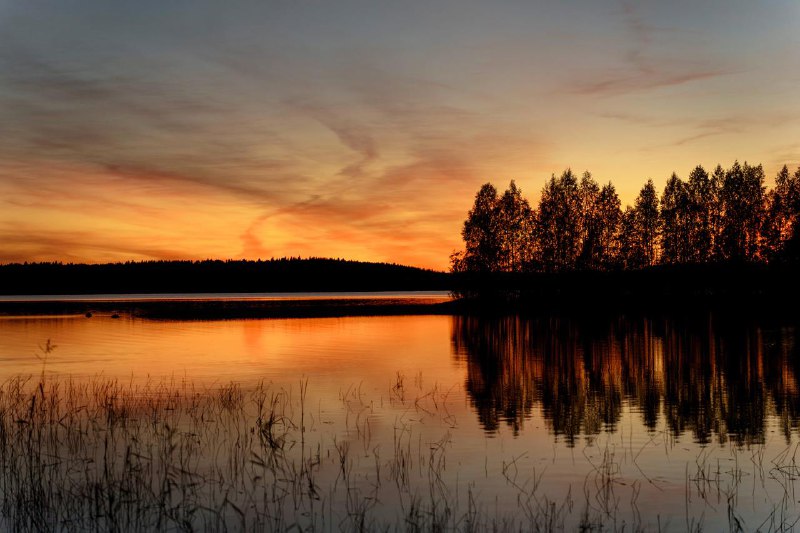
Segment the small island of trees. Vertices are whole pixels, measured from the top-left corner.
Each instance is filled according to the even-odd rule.
[[[800,248],[800,167],[792,175],[786,165],[778,172],[773,189],[766,188],[764,168],[735,162],[728,170],[717,166],[710,175],[702,166],[697,166],[685,181],[673,173],[660,196],[652,180],[645,183],[633,205],[623,209],[614,185],[610,183],[600,186],[588,171],[580,177],[568,169],[558,177],[554,175],[545,183],[537,209],[533,209],[513,180],[502,196],[490,182],[480,188],[463,227],[464,250],[451,254],[451,271],[464,273],[598,271],[638,270],[656,265],[773,263],[796,259]]]

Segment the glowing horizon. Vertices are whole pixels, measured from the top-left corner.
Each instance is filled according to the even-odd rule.
[[[650,177],[660,190],[673,171],[684,179],[695,165],[728,167],[735,160],[763,165],[770,185],[779,167],[800,165],[799,37],[800,5],[789,0],[757,5],[744,1],[656,3],[592,2],[586,0],[568,5],[546,2],[496,6],[459,2],[386,5],[349,1],[309,8],[276,2],[242,3],[233,8],[212,3],[111,5],[82,1],[73,5],[0,2],[0,240],[0,263],[30,261],[100,262],[157,259],[252,259],[291,256],[314,256],[397,263],[445,271],[450,252],[461,247],[460,228],[480,185],[490,180],[502,191],[513,178],[534,205],[548,176],[565,170],[590,171],[599,183],[613,181],[625,206]]]

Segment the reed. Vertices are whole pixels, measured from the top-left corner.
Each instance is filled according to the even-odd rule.
[[[372,425],[384,397],[369,399],[358,385],[341,392],[336,418],[343,424],[330,424],[326,414],[309,406],[309,383],[302,379],[297,388],[285,389],[264,382],[247,386],[237,383],[205,388],[185,381],[137,384],[99,378],[91,380],[46,379],[44,372],[40,378],[14,378],[0,385],[0,529],[19,531],[231,531],[345,531],[386,530],[421,531],[487,531],[640,530],[662,528],[661,517],[643,514],[638,501],[642,486],[656,486],[636,461],[642,451],[610,438],[588,444],[584,451],[589,468],[582,487],[558,495],[548,491],[546,469],[530,468],[528,453],[510,458],[492,454],[474,459],[474,464],[486,463],[486,476],[499,471],[498,479],[514,502],[499,502],[449,456],[458,426],[448,406],[452,391],[423,387],[421,376],[413,385],[399,372],[387,386],[385,396],[395,417],[389,442],[377,438]],[[795,487],[800,470],[797,444],[770,459],[761,448],[755,447],[746,461],[739,449],[725,462],[705,448],[685,469],[686,518],[680,529],[702,530],[707,514],[722,509],[730,530],[787,530],[798,524]],[[784,494],[774,500],[762,524],[746,523],[738,501],[745,482],[755,484],[779,483]],[[442,429],[439,438],[422,437],[426,423]],[[655,438],[647,445],[659,448]],[[630,471],[642,473],[633,480]]]

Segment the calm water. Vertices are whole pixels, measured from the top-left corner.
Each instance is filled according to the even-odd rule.
[[[246,389],[262,382],[295,396],[307,385],[303,406],[309,441],[329,457],[347,443],[350,484],[374,491],[367,512],[378,522],[405,515],[410,504],[406,496],[418,493],[423,501],[448,501],[453,513],[474,514],[501,522],[511,515],[521,522],[552,516],[555,526],[570,530],[582,523],[601,523],[612,529],[725,529],[738,525],[747,530],[789,527],[800,517],[800,492],[796,493],[799,408],[800,351],[794,321],[764,323],[707,314],[692,318],[604,317],[576,319],[559,318],[414,316],[211,321],[154,321],[132,318],[37,317],[0,318],[0,380],[26,375],[89,381],[99,376],[133,384],[188,383],[210,392],[235,380]],[[376,481],[375,469],[397,454],[407,454],[411,466],[406,488]],[[318,482],[336,485],[342,474],[322,461]],[[47,342],[56,347],[45,355]]]

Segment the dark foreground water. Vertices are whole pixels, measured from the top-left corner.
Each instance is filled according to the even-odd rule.
[[[26,453],[4,448],[2,490],[36,494],[33,470],[44,480],[38,519],[59,529],[107,528],[116,521],[127,528],[342,529],[545,529],[764,530],[793,529],[800,515],[798,444],[800,355],[794,319],[762,321],[699,312],[692,317],[605,316],[564,318],[414,316],[208,321],[164,321],[98,316],[0,318],[0,403],[3,419],[2,445],[17,438]],[[33,451],[58,458],[32,466],[26,460],[36,404],[51,396],[59,417],[41,418],[52,436]],[[1,522],[6,528],[36,524],[31,512],[6,501]],[[79,478],[120,496],[101,505]],[[55,508],[59,501],[87,500],[84,506]],[[83,428],[74,436],[64,419]],[[21,385],[18,376],[33,376]]]

